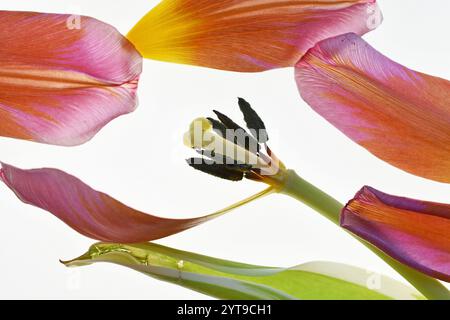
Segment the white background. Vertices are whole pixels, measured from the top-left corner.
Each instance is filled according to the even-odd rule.
[[[193,118],[210,114],[213,106],[240,120],[235,98],[239,96],[247,98],[264,118],[273,138],[271,146],[288,166],[297,170],[301,175],[344,202],[350,199],[359,188],[367,184],[389,193],[447,203],[450,186],[415,177],[383,163],[349,140],[311,110],[299,97],[291,68],[256,74],[239,74],[151,61],[146,61],[140,88],[140,106],[135,113],[119,118],[101,131],[91,142],[77,148],[62,148],[0,138],[0,160],[24,168],[55,167],[76,175],[95,188],[106,192],[133,207],[147,212],[170,217],[190,217],[213,211],[260,190],[265,186],[249,182],[233,183],[216,179],[194,171],[185,165],[184,159],[193,154],[182,146],[182,134]],[[66,269],[57,261],[81,255],[94,241],[79,235],[48,213],[23,204],[4,186],[0,184],[0,262],[0,298],[77,298],[196,299],[206,296],[112,265],[102,264],[75,270]],[[327,260],[346,263],[397,277],[396,273],[352,238],[308,208],[286,197],[275,195],[257,202],[210,223],[158,242],[176,248],[243,262],[287,267],[314,260]],[[450,79],[450,44],[448,40],[450,2],[441,0],[379,0],[386,21],[380,27],[365,37],[372,45],[391,58],[416,70]],[[122,33],[126,33],[138,19],[156,4],[158,0],[96,1],[89,0],[63,1],[12,1],[0,0],[0,9],[86,14],[116,26]]]

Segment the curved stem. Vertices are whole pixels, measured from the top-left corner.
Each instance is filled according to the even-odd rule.
[[[294,198],[310,207],[320,213],[335,224],[340,226],[340,215],[344,205],[332,197],[300,177],[292,170],[287,170],[284,182],[279,192]],[[437,300],[450,300],[450,293],[445,286],[435,279],[419,272],[399,262],[387,255],[377,248],[369,243],[354,235],[353,236],[383,260],[401,275],[412,285],[428,299]]]

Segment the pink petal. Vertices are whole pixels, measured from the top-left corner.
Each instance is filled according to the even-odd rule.
[[[0,135],[44,143],[69,146],[81,144],[89,140],[104,126],[113,119],[134,110],[136,106],[136,92],[138,80],[142,69],[142,58],[130,42],[111,26],[89,17],[25,12],[0,11],[0,41],[2,45],[0,52],[0,118],[1,124]]]
[[[350,138],[384,161],[413,174],[437,181],[450,183],[450,82],[445,80],[411,70],[392,61],[378,52],[358,36],[354,34],[346,34],[320,42],[301,59],[296,68],[296,76],[299,89],[304,100],[316,111]]]
[[[109,242],[132,243],[151,241],[172,235],[191,228],[219,216],[218,214],[192,219],[168,219],[146,214],[128,207],[107,195],[91,188],[78,179],[64,172],[54,169],[22,170],[3,163],[0,172],[0,179],[24,202],[50,212],[78,232],[93,239]]]

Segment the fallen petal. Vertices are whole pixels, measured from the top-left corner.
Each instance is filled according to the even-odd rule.
[[[0,11],[0,41],[2,45],[0,52],[0,136],[29,140],[43,143],[68,146],[81,144],[89,140],[104,126],[113,119],[134,110],[137,104],[136,91],[139,77],[142,70],[142,58],[131,43],[113,27],[90,17],[26,12]]]
[[[416,200],[388,195],[369,187],[364,187],[345,207],[341,216],[341,226],[347,229],[371,243],[394,258],[411,267],[440,280],[450,282],[450,205]]]
[[[0,172],[0,178],[16,195],[21,201],[50,212],[78,232],[92,239],[108,242],[131,243],[150,241],[166,237],[194,227],[224,214],[239,206],[270,193],[270,188],[235,205],[210,215],[191,219],[168,219],[146,214],[131,208],[103,193],[93,189],[75,177],[56,169],[46,169],[22,170],[3,163]]]
[[[392,61],[378,52],[358,36],[354,34],[346,34],[320,42],[301,59],[296,68],[296,78],[300,92],[304,100],[316,111],[350,138],[381,159],[399,168],[416,175],[441,182],[450,183],[450,81],[431,76],[411,70]]]
[[[127,36],[145,58],[226,70],[245,72],[256,72],[276,68],[294,66],[303,54],[318,41],[347,32],[353,32],[361,35],[377,27],[383,20],[375,0],[325,1],[314,1],[298,0],[294,1],[274,0],[217,0],[213,1],[197,0],[164,0],[148,13],[130,32]]]

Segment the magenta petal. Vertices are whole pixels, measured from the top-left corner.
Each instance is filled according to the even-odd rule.
[[[15,138],[51,144],[69,146],[81,144],[89,140],[104,126],[113,119],[134,110],[137,104],[136,91],[139,77],[142,70],[142,58],[131,43],[113,27],[90,17],[26,12],[0,11],[0,41],[2,45],[0,56],[0,135]]]
[[[416,200],[388,195],[369,187],[364,187],[345,207],[341,216],[341,226],[347,229],[371,243],[394,258],[409,266],[435,278],[450,282],[450,205]]]
[[[91,188],[78,179],[64,172],[54,169],[22,170],[3,163],[0,175],[1,180],[24,202],[50,212],[78,232],[93,239],[107,242],[134,243],[156,240],[191,228],[218,216],[213,215],[192,219],[168,219],[146,214],[128,207],[107,195]]]

